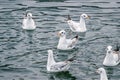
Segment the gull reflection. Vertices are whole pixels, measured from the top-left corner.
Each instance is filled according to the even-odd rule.
[[[71,74],[70,73],[69,71],[65,71],[65,72],[52,73],[49,73],[48,76],[48,80],[67,80],[65,79],[70,80],[76,80],[76,77]]]
[[[64,2],[66,0],[37,0],[35,1],[44,2]]]

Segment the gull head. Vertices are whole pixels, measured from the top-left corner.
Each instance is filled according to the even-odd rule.
[[[89,16],[88,15],[84,13],[84,14],[81,15],[81,17],[85,19],[89,19],[91,17]]]
[[[53,51],[52,50],[48,50],[48,55],[47,66],[47,70],[50,71],[50,66],[55,63],[55,61],[53,55]]]
[[[26,17],[31,18],[32,18],[32,13],[28,12],[26,13]]]
[[[107,46],[107,50],[110,51],[112,50],[112,46]]]
[[[107,53],[111,53],[112,49],[112,46],[107,46]]]
[[[65,36],[66,34],[65,30],[62,30],[58,32],[58,36],[61,37]]]
[[[99,68],[95,71],[99,74],[101,74],[105,72],[105,69],[101,67],[102,68]]]
[[[48,50],[48,53],[51,54],[54,52],[52,50]]]
[[[48,53],[48,63],[49,61],[54,62],[53,55],[53,50],[49,50],[47,51]]]

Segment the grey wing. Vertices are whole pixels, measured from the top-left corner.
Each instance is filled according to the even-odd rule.
[[[116,62],[120,62],[120,52],[118,51],[113,51],[112,53],[115,55],[114,58]]]
[[[73,47],[74,46],[74,42],[71,40],[69,41],[71,41],[67,47]]]
[[[76,29],[79,24],[80,23],[78,23],[74,21],[70,20],[69,22],[68,20],[68,23],[72,30],[76,31]]]
[[[62,63],[64,64],[55,64],[51,66],[51,70],[55,70],[55,71],[59,70],[63,70],[68,64],[66,63]]]
[[[24,18],[22,22],[22,23],[23,28],[26,24],[26,20],[28,19]]]
[[[32,19],[33,26],[36,26],[35,23],[36,22]]]
[[[118,62],[120,62],[120,51],[118,51]]]
[[[78,38],[72,38],[74,39],[70,40],[70,45],[69,43],[68,47],[73,47],[76,43],[78,40]]]

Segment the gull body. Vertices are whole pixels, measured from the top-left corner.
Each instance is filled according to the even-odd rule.
[[[60,38],[59,39],[58,46],[57,44],[57,49],[64,50],[70,50],[74,48],[78,40],[78,36],[76,36],[72,39],[66,39],[66,32],[63,30],[61,30],[61,32],[60,30],[58,34]]]
[[[22,24],[22,28],[26,30],[34,30],[36,27],[34,20],[32,18],[32,13],[28,12],[28,14],[27,12],[23,20]]]
[[[73,32],[86,32],[87,30],[85,20],[87,18],[88,18],[90,17],[86,14],[82,14],[80,17],[80,21],[78,22],[76,22],[71,19],[69,15],[68,14],[68,18],[67,22],[70,28]]]
[[[107,52],[103,62],[103,65],[108,66],[115,66],[119,64],[120,62],[120,52],[118,47],[117,46],[115,50],[112,50],[112,46],[108,46],[107,48]]]
[[[100,80],[108,80],[108,78],[106,72],[104,68],[99,68],[99,70],[98,68],[96,72],[100,74]]]
[[[65,61],[57,62],[55,61],[53,55],[53,51],[52,50],[48,50],[48,54],[47,67],[47,71],[50,72],[56,72],[67,71],[70,67],[70,65],[73,60],[72,58]]]

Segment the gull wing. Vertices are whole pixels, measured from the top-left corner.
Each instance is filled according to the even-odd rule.
[[[66,22],[68,22],[68,24],[73,31],[76,31],[79,26],[79,23],[78,23],[74,21],[70,20]]]
[[[113,51],[113,55],[114,59],[116,62],[120,62],[120,52],[118,51]]]
[[[68,47],[73,47],[76,43],[78,40],[78,35],[73,38],[74,39],[69,40],[69,43]]]
[[[67,66],[70,65],[66,62],[60,62],[56,63],[50,66],[52,67],[50,68],[52,72],[53,71],[61,71],[67,69]]]

